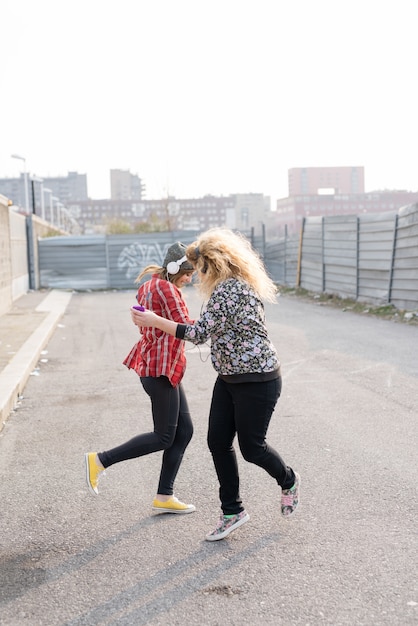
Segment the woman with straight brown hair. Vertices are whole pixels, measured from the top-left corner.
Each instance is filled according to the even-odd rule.
[[[90,452],[85,455],[85,464],[87,485],[93,494],[98,495],[98,479],[106,468],[117,463],[163,450],[162,464],[157,492],[151,508],[158,513],[169,513],[184,514],[194,512],[195,506],[180,501],[173,495],[174,483],[186,448],[193,434],[193,427],[186,397],[181,383],[186,367],[184,341],[158,329],[143,328],[140,339],[123,362],[127,367],[136,371],[143,387],[151,400],[154,429],[150,432],[138,435],[115,448],[98,453]],[[138,305],[145,307],[159,316],[176,324],[191,324],[189,313],[180,289],[191,282],[195,267],[186,258],[184,244],[177,242],[168,248],[162,267],[151,265],[144,269],[135,282],[140,283],[146,274],[151,274],[151,278],[139,286],[137,294]]]

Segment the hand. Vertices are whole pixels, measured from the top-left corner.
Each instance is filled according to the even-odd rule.
[[[158,316],[153,312],[148,310],[140,311],[136,309],[131,308],[131,318],[134,324],[140,327],[155,327],[157,320]]]

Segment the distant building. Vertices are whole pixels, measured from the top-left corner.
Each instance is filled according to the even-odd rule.
[[[260,193],[234,194],[226,196],[215,196],[209,195],[199,198],[180,199],[171,197],[154,200],[148,200],[144,197],[145,187],[140,177],[127,170],[111,169],[110,174],[111,199],[92,199],[87,196],[87,175],[70,171],[66,177],[47,177],[32,183],[29,176],[29,210],[32,211],[34,201],[37,215],[44,213],[47,220],[51,220],[51,216],[56,215],[57,206],[62,206],[78,224],[82,233],[88,234],[105,232],[110,222],[117,220],[125,223],[134,228],[144,223],[158,230],[180,230],[203,231],[213,227],[225,226],[243,231],[249,231],[253,228],[259,229],[269,218],[271,211],[271,199]],[[0,180],[0,193],[11,199],[18,206],[25,207],[24,174],[20,178]]]
[[[350,167],[322,167],[292,168],[288,170],[288,188],[290,197],[301,195],[315,195],[321,193],[327,193],[335,195],[364,193],[364,167],[348,166]]]
[[[137,175],[131,174],[129,170],[111,169],[110,172],[111,200],[141,200],[145,194],[145,187],[143,184],[141,179]]]
[[[234,199],[234,226],[232,227],[242,231],[248,231],[253,228],[260,229],[261,224],[265,223],[271,212],[271,198],[260,193],[248,193],[246,194],[235,194],[230,197]]]
[[[372,213],[381,213],[387,211],[396,211],[403,206],[418,202],[418,192],[391,190],[364,192],[364,167],[348,167],[320,168],[313,168],[294,168],[289,170],[289,194],[287,198],[278,199],[276,203],[276,210],[270,218],[270,230],[274,230],[275,234],[282,237],[286,232],[290,234],[299,233],[303,217]]]
[[[23,172],[19,178],[6,178],[0,179],[0,194],[6,197],[12,201],[14,205],[25,208],[25,180]],[[30,196],[30,191],[28,188],[28,192]],[[30,198],[29,203],[31,207]]]
[[[88,199],[87,186],[87,178],[86,174],[79,174],[76,172],[68,172],[68,175],[64,177],[46,177],[42,178],[34,177],[33,183],[30,174],[28,174],[28,185],[29,207],[31,212],[35,203],[36,214],[39,214],[42,203],[41,193],[43,193],[45,203],[49,202],[47,194],[42,192],[43,188],[49,189],[52,194],[65,206],[74,201],[83,201]],[[13,201],[14,205],[25,208],[25,180],[23,172],[19,178],[8,178],[0,179],[0,193]],[[38,182],[42,179],[42,183]]]
[[[142,223],[153,224],[167,230],[182,230],[203,231],[212,227],[225,226],[242,230],[248,230],[264,221],[270,211],[270,198],[255,193],[253,194],[235,194],[227,196],[205,196],[201,198],[179,199],[172,197],[155,200],[143,199],[139,201],[129,200],[91,200],[71,203],[67,206],[71,214],[77,221],[85,234],[105,232],[110,220],[120,220],[128,224],[132,227]]]
[[[88,198],[87,175],[76,172],[68,172],[67,177],[43,177],[43,185],[52,190],[53,195],[55,196],[66,206],[71,202],[79,200],[87,200]]]

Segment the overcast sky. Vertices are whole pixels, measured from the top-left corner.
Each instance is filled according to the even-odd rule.
[[[39,177],[66,175],[69,170],[87,174],[89,197],[104,198],[110,195],[109,169],[127,169],[143,178],[149,199],[172,195],[182,198],[258,191],[275,198],[288,196],[287,170],[292,167],[364,165],[367,191],[386,188],[418,191],[417,1],[411,0],[118,0],[0,0],[0,177],[16,177],[22,172],[23,162],[10,157],[14,153],[25,157],[27,169]]]

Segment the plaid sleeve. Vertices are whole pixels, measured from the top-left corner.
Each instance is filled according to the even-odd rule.
[[[188,310],[186,304],[180,291],[177,287],[168,281],[163,280],[159,281],[158,288],[160,297],[163,304],[163,310],[162,312],[163,316],[178,323],[185,324],[190,324],[194,322],[189,316]]]

